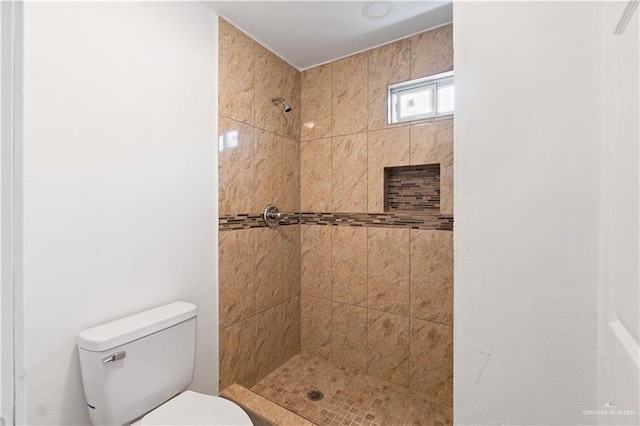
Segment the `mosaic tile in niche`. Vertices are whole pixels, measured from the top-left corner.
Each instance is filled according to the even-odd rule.
[[[384,169],[384,211],[433,211],[438,212],[440,209],[440,164],[428,164],[424,165],[397,167],[388,167]]]

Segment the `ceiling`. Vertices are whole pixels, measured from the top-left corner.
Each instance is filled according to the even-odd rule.
[[[306,69],[417,33],[452,21],[452,1],[384,1],[376,2],[352,1],[206,1],[206,5],[266,47],[300,70]],[[368,19],[363,15],[362,10],[366,3],[373,3],[371,12],[384,12],[386,5],[391,5],[391,11],[382,19]]]

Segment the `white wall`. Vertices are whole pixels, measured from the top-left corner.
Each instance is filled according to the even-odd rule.
[[[3,90],[6,82],[8,70],[5,66],[8,54],[5,47],[7,37],[11,37],[11,32],[7,31],[5,22],[6,14],[4,5],[0,3],[0,114],[0,189],[6,184],[3,178],[3,171],[6,167],[6,156],[3,155],[1,147],[5,145],[6,141],[2,128],[6,127],[5,108],[12,106],[8,101],[9,97],[3,95]],[[6,249],[0,244],[0,327],[3,330],[0,342],[0,415],[4,419],[6,411],[5,406],[5,400],[2,395],[9,378],[4,366],[7,360],[3,363],[3,358],[9,335],[5,332],[7,323],[11,318],[6,316],[6,295],[3,294],[7,284],[4,279],[3,268],[7,268],[3,260]],[[6,200],[0,194],[0,212],[7,210]],[[0,224],[0,237],[4,237],[3,233],[4,227]],[[5,302],[3,305],[3,295]]]
[[[582,415],[584,409],[596,409],[599,203],[601,4],[593,2],[535,2],[493,3],[455,2],[454,7],[454,37],[456,80],[455,161],[455,271],[454,416],[456,424],[579,424],[596,422]]]
[[[23,381],[13,379],[22,369],[22,353],[21,336],[13,330],[22,330],[21,302],[20,289],[14,285],[16,277],[15,271],[19,268],[19,257],[15,255],[19,244],[19,188],[15,167],[20,153],[21,92],[15,89],[21,86],[22,8],[20,2],[11,0],[0,2],[0,133],[1,137],[0,158],[0,232],[1,236],[0,253],[0,274],[1,280],[0,299],[0,317],[2,332],[0,347],[0,373],[1,379],[0,394],[2,423],[9,425],[24,419],[13,415],[23,406],[22,391]]]
[[[615,35],[613,31],[625,10],[626,2],[605,2],[603,6],[603,38],[602,61],[603,65],[601,201],[601,281],[599,297],[600,309],[599,333],[598,398],[597,407],[601,409],[608,402],[618,407],[612,412],[633,411],[636,416],[624,415],[597,416],[600,424],[640,424],[640,376],[639,372],[640,352],[640,294],[639,261],[639,162],[640,129],[639,125],[640,73],[640,14],[638,9],[622,35]]]
[[[2,148],[8,142],[5,135],[7,123],[7,118],[6,108],[11,108],[10,98],[6,93],[5,82],[9,78],[8,73],[9,69],[6,69],[6,64],[11,63],[11,56],[5,46],[10,46],[12,43],[7,43],[7,39],[12,36],[6,25],[8,8],[4,5],[0,3],[0,122],[0,190],[5,187],[6,183],[3,177],[3,170],[5,172],[7,160]],[[5,275],[2,271],[7,268],[4,261],[6,254],[6,248],[0,243],[0,316],[2,335],[0,342],[0,414],[4,420],[6,411],[8,411],[5,407],[5,400],[2,395],[5,388],[5,384],[9,382],[8,371],[5,371],[6,356],[5,355],[7,345],[10,336],[6,331],[11,330],[6,327],[11,318],[6,315],[6,299],[5,290],[8,286],[5,280]],[[0,212],[6,211],[7,207],[7,200],[0,193]],[[4,226],[0,225],[0,237],[4,237]]]
[[[199,2],[168,3],[25,2],[25,26],[24,290],[27,418],[28,424],[89,424],[81,382],[75,335],[82,329],[175,300],[185,300],[198,305],[198,346],[194,389],[212,393],[217,392],[217,159],[216,155],[217,43],[217,22],[213,13]]]

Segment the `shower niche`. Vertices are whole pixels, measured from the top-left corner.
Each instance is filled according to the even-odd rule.
[[[427,164],[407,166],[389,167],[384,167],[384,211],[393,212],[402,211],[439,213],[440,209],[440,163]]]

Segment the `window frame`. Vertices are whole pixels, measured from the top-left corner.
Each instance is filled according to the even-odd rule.
[[[395,124],[432,118],[436,118],[450,116],[454,115],[455,109],[455,104],[453,111],[440,114],[438,110],[439,83],[444,80],[447,80],[454,77],[454,70],[449,71],[420,78],[392,84],[388,86],[387,94],[388,102],[388,111],[387,124]],[[404,118],[399,118],[398,110],[399,103],[394,103],[394,95],[405,91],[409,91],[436,84],[433,99],[434,113],[422,114]],[[393,121],[395,115],[396,121]],[[454,89],[455,87],[455,79],[454,81]]]

